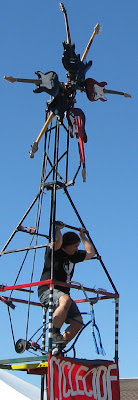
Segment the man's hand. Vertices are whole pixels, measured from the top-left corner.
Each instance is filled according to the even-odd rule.
[[[86,251],[85,261],[86,260],[88,260],[94,257],[95,255],[95,249],[93,245],[85,235],[86,233],[87,235],[88,231],[86,231],[86,229],[82,227],[82,228],[79,229],[79,234],[81,238],[83,244]]]
[[[63,229],[66,225],[61,221],[55,221],[55,227],[61,229]]]
[[[82,238],[86,236],[84,235],[88,233],[88,232],[84,227],[80,227],[78,232],[82,240]]]

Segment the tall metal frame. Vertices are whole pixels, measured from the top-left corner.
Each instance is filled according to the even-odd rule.
[[[19,222],[0,252],[0,256],[14,252],[17,252],[34,250],[34,256],[33,265],[35,262],[36,249],[49,247],[49,243],[52,243],[51,270],[51,279],[46,283],[50,286],[49,309],[48,354],[52,354],[53,309],[53,288],[55,283],[54,279],[54,253],[55,231],[55,226],[57,206],[57,194],[59,190],[63,191],[79,221],[79,225],[85,228],[87,237],[94,247],[96,256],[94,258],[98,260],[112,287],[113,293],[86,288],[89,292],[100,293],[100,300],[105,299],[114,298],[115,302],[115,351],[114,360],[118,364],[118,330],[119,308],[119,294],[105,265],[87,230],[87,229],[68,191],[68,187],[74,186],[76,178],[81,168],[81,160],[79,164],[72,180],[68,182],[69,160],[69,146],[70,138],[69,127],[64,124],[65,114],[70,108],[74,107],[74,101],[76,90],[85,91],[89,100],[94,101],[99,99],[105,101],[104,93],[123,95],[125,97],[131,97],[128,93],[105,89],[106,82],[99,83],[90,78],[85,81],[85,74],[90,67],[92,62],[84,64],[83,62],[88,52],[95,35],[100,31],[100,24],[96,25],[93,33],[81,59],[76,55],[74,45],[71,44],[71,39],[66,11],[62,2],[60,6],[64,14],[67,36],[67,42],[63,44],[65,52],[63,54],[63,64],[67,71],[68,82],[64,85],[58,81],[61,99],[66,103],[61,111],[60,106],[56,116],[56,107],[53,102],[50,107],[47,102],[46,122],[35,142],[33,144],[30,153],[30,157],[33,158],[35,153],[38,149],[38,144],[43,134],[45,133],[43,162],[42,167],[41,179],[39,191],[37,195],[30,205],[26,212]],[[7,250],[9,244],[15,235],[19,230],[36,235],[36,240],[35,245],[30,245],[27,247],[11,250]],[[41,216],[40,210],[43,202],[43,195],[46,191],[51,192],[49,219],[49,231],[46,235],[39,232],[39,224]],[[3,77],[12,83],[16,81],[22,82],[35,83],[37,86],[36,92],[41,91],[39,87],[43,87],[42,91],[45,91],[53,96],[57,97],[56,87],[57,81],[51,91],[47,90],[47,83],[45,79],[45,74],[37,72],[39,80],[21,79],[10,77]],[[38,204],[36,222],[36,229],[32,232],[22,228],[22,223],[30,212],[38,200]],[[8,290],[13,290],[18,288],[26,290],[28,287],[30,291],[33,286],[39,286],[41,282],[31,282],[27,284],[19,285],[15,284],[11,287],[0,285],[0,292]],[[60,133],[61,125],[66,133],[66,145],[62,155],[59,156],[60,152]],[[26,302],[19,299],[12,299],[11,295],[8,297],[0,296],[0,300],[4,302],[8,307],[14,308],[13,301]],[[43,323],[42,350],[45,351],[45,338],[46,310],[44,306],[43,311]],[[52,162],[49,155],[50,140],[47,135],[51,133],[54,138],[53,155]],[[73,71],[68,68],[72,55],[74,58],[74,66],[79,64],[80,68]],[[64,157],[65,161],[64,177],[60,175],[59,164]],[[39,236],[44,236],[49,242],[43,245],[38,245],[37,240]],[[41,381],[41,400],[44,398],[44,377],[42,374]],[[69,284],[70,286],[80,290],[82,285]],[[10,362],[12,360],[0,360],[0,364],[3,365]],[[80,230],[77,227],[66,225],[69,229]],[[29,304],[40,306],[40,304],[34,303],[29,299]],[[41,356],[38,360],[46,360],[45,356]],[[51,167],[47,174],[47,164]],[[53,72],[54,79],[58,79]],[[71,50],[67,56],[66,51]],[[51,124],[55,121],[55,125]],[[53,400],[50,396],[49,400]]]
[[[95,250],[96,255],[95,257],[100,263],[110,283],[115,295],[116,300],[115,315],[115,361],[118,361],[118,296],[119,298],[118,292],[98,251],[90,236],[84,223],[68,191],[68,187],[74,185],[76,177],[79,171],[81,166],[79,165],[74,177],[71,181],[68,182],[69,156],[69,129],[62,122],[62,127],[65,131],[67,136],[66,144],[66,148],[64,149],[63,153],[59,158],[59,146],[60,130],[61,124],[57,116],[56,118],[55,125],[51,126],[45,131],[44,150],[41,177],[40,189],[39,192],[18,224],[8,240],[1,251],[0,256],[13,252],[22,251],[28,251],[32,249],[36,250],[43,247],[46,247],[46,245],[37,245],[20,249],[13,250],[7,251],[6,250],[13,237],[17,233],[26,217],[29,213],[36,202],[41,202],[42,206],[44,190],[51,191],[51,201],[49,217],[49,233],[45,236],[50,243],[54,243],[55,239],[56,204],[57,196],[57,192],[60,190],[64,191],[65,195],[78,219],[80,225],[86,230],[86,234],[88,238],[93,245]],[[49,341],[48,350],[50,354],[52,351],[52,340],[53,318],[53,282],[54,260],[54,245],[52,246],[51,269],[50,299],[49,310]],[[46,148],[47,141],[49,132],[53,134],[54,140],[53,161],[50,160],[49,155]],[[61,175],[59,171],[59,166],[60,160],[64,157],[66,158],[65,173],[65,180]],[[69,225],[65,225],[71,229],[78,230],[79,228]],[[48,162],[50,166],[50,171],[46,174],[47,164]],[[37,236],[42,235],[39,232],[39,226],[37,226]],[[43,343],[45,340],[45,331],[43,331]],[[49,178],[52,174],[52,180],[49,180]],[[47,120],[47,114],[46,117]]]

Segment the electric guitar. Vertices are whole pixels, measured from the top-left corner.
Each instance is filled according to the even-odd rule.
[[[71,109],[67,111],[67,118],[69,125],[70,136],[73,138],[76,134],[77,139],[79,136],[79,128],[81,124],[82,130],[82,138],[84,143],[88,142],[87,141],[87,137],[85,129],[85,115],[83,111],[79,108],[69,108]],[[78,117],[80,122],[81,121],[82,122],[78,124]]]
[[[87,181],[86,180],[86,171],[85,160],[84,143],[88,142],[87,141],[87,136],[85,130],[85,116],[82,110],[78,108],[71,108],[67,113],[67,117],[69,125],[70,136],[74,138],[75,134],[78,140],[78,146],[80,162],[81,163],[83,167],[82,170],[82,174],[83,182]]]
[[[11,76],[8,77],[4,76],[4,79],[9,82],[12,83],[16,82],[31,83],[35,84],[37,87],[37,89],[33,89],[35,93],[39,93],[44,91],[51,95],[51,96],[55,96],[58,94],[59,88],[59,83],[57,74],[53,71],[52,71],[45,73],[45,74],[39,71],[37,71],[36,74],[38,77],[38,79],[29,79],[15,78]]]
[[[91,78],[89,78],[85,80],[85,86],[86,94],[89,100],[92,101],[96,101],[99,99],[102,101],[107,101],[107,98],[105,97],[105,93],[123,95],[124,97],[128,97],[131,98],[131,95],[127,93],[118,91],[110,90],[105,88],[105,84],[106,85],[108,84],[105,82],[100,82],[100,83],[95,80]]]

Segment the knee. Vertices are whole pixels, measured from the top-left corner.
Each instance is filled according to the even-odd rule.
[[[59,301],[59,305],[63,307],[65,307],[63,308],[69,310],[72,300],[71,299],[68,295],[64,295],[60,297]]]

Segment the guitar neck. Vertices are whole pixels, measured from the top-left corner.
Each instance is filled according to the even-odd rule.
[[[67,38],[67,44],[70,44],[71,46],[71,39],[69,25],[68,20],[67,13],[64,6],[63,7],[63,3],[60,3],[60,6],[61,10],[64,14],[65,23]]]
[[[96,24],[95,29],[94,27],[94,31],[91,36],[84,52],[81,58],[81,61],[83,61],[86,57],[90,47],[96,34],[100,33],[101,28],[99,24]]]
[[[84,52],[81,58],[81,61],[83,61],[86,57],[90,47],[96,34],[94,31],[90,39]]]
[[[41,84],[42,82],[42,80],[40,79],[24,79],[16,78],[17,83],[18,82],[29,83],[33,83],[37,85]]]
[[[106,93],[114,94],[123,95],[124,97],[128,97],[131,98],[131,95],[127,93],[118,91],[110,90],[104,88],[103,90],[105,94]]]
[[[39,85],[43,82],[42,81],[41,79],[29,79],[15,78],[11,76],[8,77],[4,76],[4,78],[5,80],[10,82],[11,83],[17,82],[28,83],[32,83],[38,85]]]
[[[69,27],[67,16],[68,15],[64,14],[65,22],[66,31],[67,37],[67,43],[70,44],[71,44],[71,39]]]

